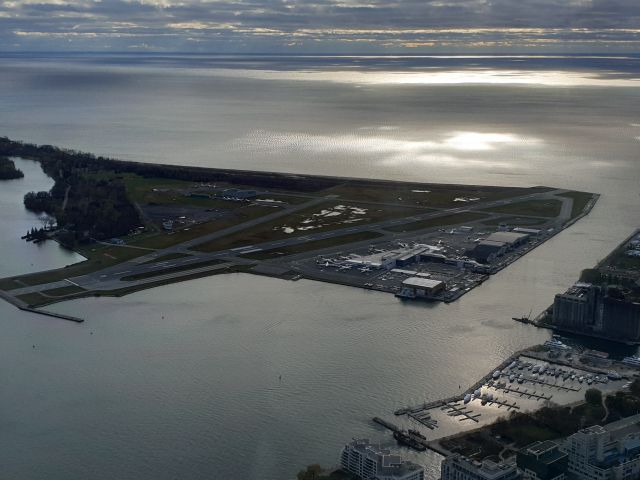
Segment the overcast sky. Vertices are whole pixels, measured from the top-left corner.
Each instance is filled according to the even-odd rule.
[[[541,52],[640,52],[640,0],[304,0],[0,0],[0,50],[9,51],[75,50],[106,51],[160,51],[298,53],[344,53]]]

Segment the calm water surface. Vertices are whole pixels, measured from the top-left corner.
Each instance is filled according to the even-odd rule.
[[[11,68],[0,71],[0,132],[9,136],[146,161],[431,181],[512,185],[549,185],[600,192],[602,197],[592,214],[450,306],[399,302],[388,295],[307,281],[291,282],[240,274],[208,278],[163,287],[118,299],[85,299],[51,307],[88,319],[82,326],[20,313],[0,303],[0,458],[3,479],[109,479],[238,478],[276,480],[290,478],[307,463],[335,464],[341,445],[354,436],[366,436],[391,446],[389,435],[372,426],[369,419],[406,404],[449,395],[474,382],[514,350],[543,341],[550,334],[512,322],[510,317],[546,308],[555,293],[573,282],[581,269],[596,262],[640,224],[639,189],[640,89],[631,86],[459,84],[455,85],[360,83],[336,75],[330,79],[298,79],[309,67],[252,65],[250,78],[236,78],[230,65],[156,65],[82,61],[3,59]],[[35,219],[20,208],[22,194],[37,187],[28,184],[44,177],[35,165],[26,161],[24,185],[0,183],[3,223],[2,244],[10,253],[0,263],[3,276],[75,260],[52,243],[40,247],[17,242],[11,231],[23,232]],[[435,455],[413,456],[437,479],[438,459]],[[324,65],[313,72],[334,72]]]

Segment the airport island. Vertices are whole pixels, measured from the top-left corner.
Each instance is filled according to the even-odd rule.
[[[399,298],[452,302],[589,212],[599,195],[543,186],[524,188],[419,183],[163,165],[115,160],[51,146],[40,146],[0,138],[0,155],[35,160],[55,182],[50,192],[30,192],[25,195],[25,207],[42,215],[44,227],[24,233],[27,240],[40,241],[51,238],[83,255],[88,260],[60,269],[0,279],[0,295],[20,308],[31,308],[85,296],[121,295],[164,284],[215,274],[244,272],[293,280],[304,278],[386,292]]]

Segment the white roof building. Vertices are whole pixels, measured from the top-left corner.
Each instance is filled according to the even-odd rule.
[[[343,448],[340,459],[340,463],[343,470],[354,474],[365,480],[424,480],[424,467],[420,465],[407,461],[403,461],[399,455],[394,455],[388,450],[377,448],[366,439],[354,440]]]

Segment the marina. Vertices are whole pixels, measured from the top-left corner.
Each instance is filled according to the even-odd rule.
[[[428,443],[492,423],[509,412],[532,412],[552,402],[558,405],[568,405],[583,401],[586,389],[597,388],[604,393],[616,391],[628,385],[628,379],[636,375],[636,359],[629,357],[623,361],[610,360],[603,354],[589,350],[577,351],[562,342],[559,337],[555,337],[541,345],[515,352],[466,390],[446,398],[423,402],[417,405],[404,407],[393,412],[395,416],[420,427]],[[391,429],[403,429],[390,422],[379,418],[375,421]],[[435,451],[440,448],[439,444],[431,445]]]

